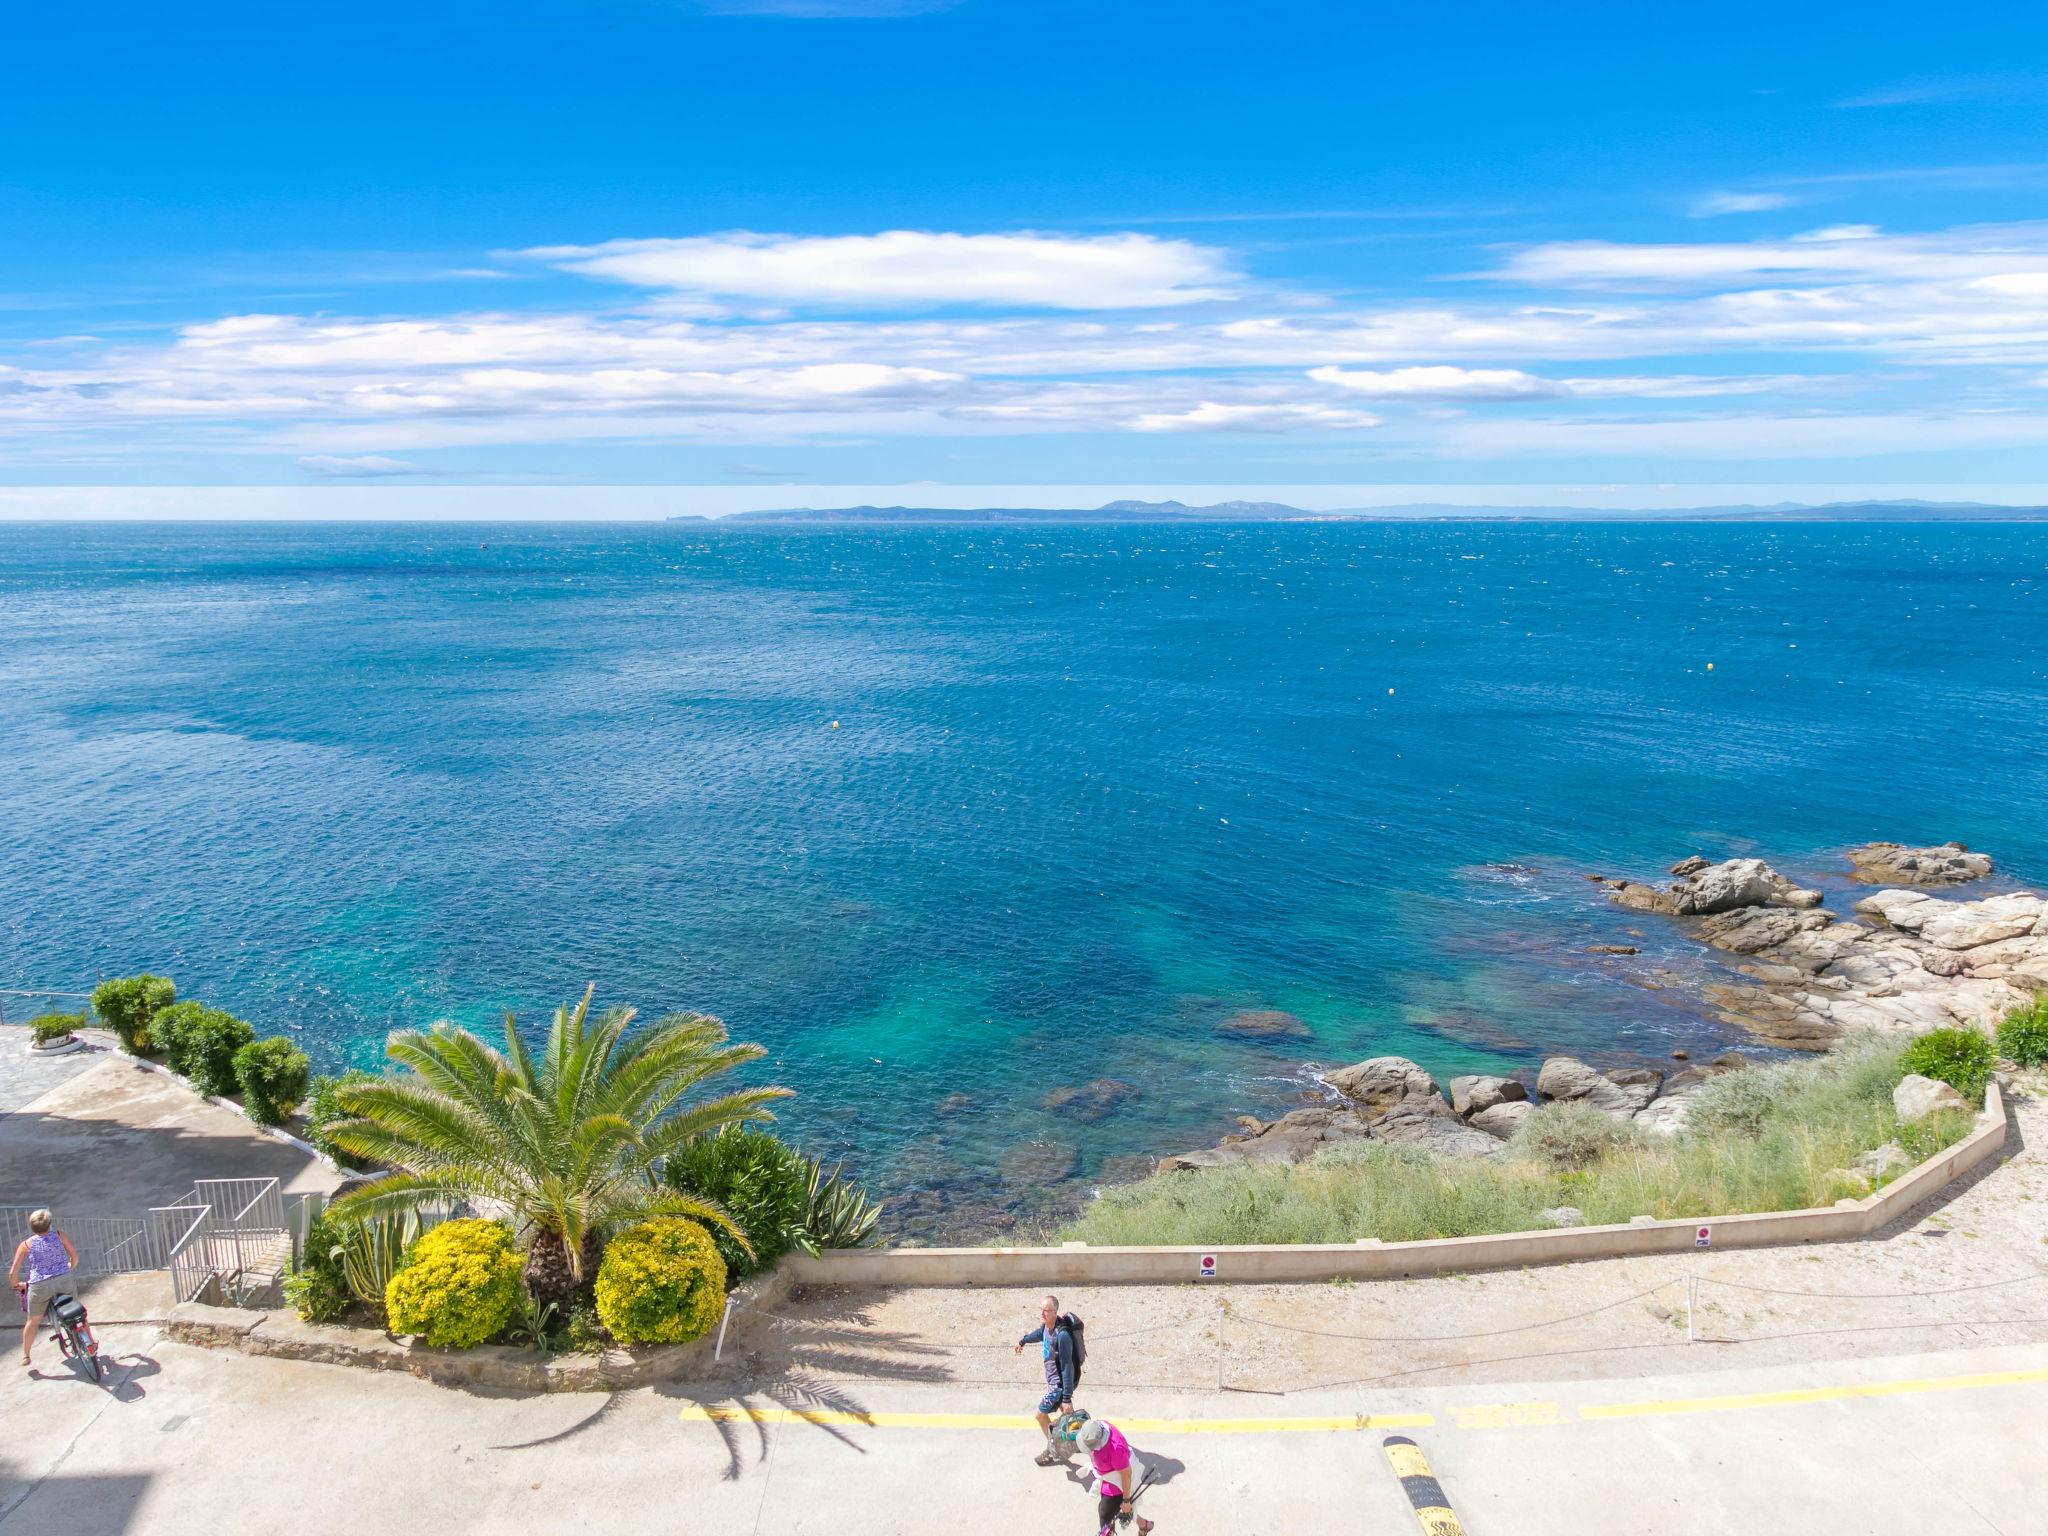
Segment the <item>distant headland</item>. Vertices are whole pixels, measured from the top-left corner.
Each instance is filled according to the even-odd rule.
[[[668,520],[738,525],[1075,524],[1153,524],[1356,521],[1475,521],[1861,523],[1961,522],[1984,523],[2048,521],[2048,507],[1903,499],[1838,502],[1722,505],[1653,510],[1531,505],[1474,506],[1428,503],[1313,511],[1275,502],[1234,500],[1196,507],[1176,501],[1117,500],[1092,508],[953,508],[864,505],[834,508],[788,508],[755,510],[715,517],[682,514]]]

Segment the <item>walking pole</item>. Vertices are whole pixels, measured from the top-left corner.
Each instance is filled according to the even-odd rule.
[[[722,1361],[722,1352],[731,1313],[735,1300],[728,1294],[722,1315],[717,1339],[714,1351],[714,1362]]]

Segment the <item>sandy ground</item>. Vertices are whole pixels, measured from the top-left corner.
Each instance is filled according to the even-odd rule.
[[[1627,1259],[1466,1276],[1346,1284],[1231,1286],[1226,1283],[1092,1288],[1059,1298],[1088,1322],[1087,1387],[1216,1392],[1267,1399],[1343,1385],[1561,1380],[1850,1358],[2048,1340],[2048,1087],[2036,1076],[2015,1086],[2007,1157],[1878,1237],[1861,1243]],[[1035,1322],[1038,1292],[911,1290],[803,1294],[771,1316],[740,1316],[732,1338],[756,1375],[842,1383],[891,1380],[1009,1387],[1021,1399],[1038,1393],[1039,1362],[1013,1358],[1009,1344]],[[1697,1278],[1696,1343],[1687,1343],[1687,1278]]]

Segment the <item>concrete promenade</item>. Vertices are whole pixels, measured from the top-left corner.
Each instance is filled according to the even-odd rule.
[[[451,1392],[411,1378],[204,1351],[163,1342],[149,1329],[108,1330],[119,1365],[107,1390],[55,1375],[30,1380],[11,1361],[0,1376],[0,1531],[269,1533],[286,1528],[522,1532],[572,1519],[578,1531],[920,1536],[964,1531],[1092,1531],[1092,1501],[1066,1473],[1033,1466],[1022,1392],[889,1383],[850,1393],[783,1380],[762,1393],[665,1391],[511,1399]],[[1472,1536],[1724,1536],[1728,1531],[1794,1529],[1811,1536],[2031,1535],[2044,1529],[2037,1495],[2048,1479],[2048,1345],[2027,1345],[1665,1377],[1298,1394],[1280,1397],[1103,1393],[1093,1408],[1124,1423],[1167,1478],[1145,1501],[1162,1534],[1404,1536],[1417,1526],[1380,1448],[1395,1429],[1422,1445]]]

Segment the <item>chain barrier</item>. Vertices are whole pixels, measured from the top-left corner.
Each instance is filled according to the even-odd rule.
[[[1676,1286],[1682,1290],[1687,1344],[1739,1345],[1813,1333],[1879,1331],[1890,1328],[2023,1326],[2048,1323],[2048,1317],[1923,1317],[1905,1322],[1836,1322],[1815,1328],[1731,1336],[1722,1331],[1707,1333],[1703,1296],[1716,1290],[1825,1303],[1923,1302],[1991,1292],[2048,1279],[2048,1269],[1964,1285],[1907,1291],[1833,1291],[1765,1285],[1702,1273],[1696,1266],[1677,1269],[1654,1283],[1588,1307],[1497,1328],[1413,1333],[1354,1332],[1292,1323],[1235,1309],[1219,1297],[1213,1323],[1199,1315],[1134,1329],[1088,1334],[1092,1354],[1102,1347],[1172,1332],[1211,1332],[1215,1354],[1215,1391],[1258,1390],[1277,1396],[1391,1378],[1362,1376],[1355,1382],[1306,1381],[1287,1388],[1232,1388],[1227,1380],[1226,1322],[1298,1338],[1368,1346],[1406,1347],[1475,1342],[1559,1329],[1651,1298]],[[723,1355],[725,1323],[742,1315],[787,1336],[847,1341],[882,1354],[992,1356],[1014,1349],[1013,1341],[931,1339],[870,1327],[850,1327],[750,1306],[734,1306],[721,1321],[719,1351]],[[1603,1347],[1630,1349],[1665,1347],[1668,1342],[1630,1338]],[[1129,1383],[1133,1386],[1186,1391],[1186,1383]],[[1470,1358],[1455,1363],[1479,1367],[1490,1361]],[[1663,1319],[1676,1322],[1675,1311],[1655,1309]]]

